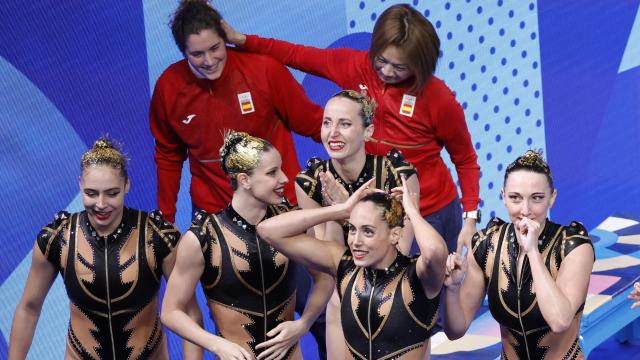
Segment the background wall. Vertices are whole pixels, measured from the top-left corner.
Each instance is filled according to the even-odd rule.
[[[551,217],[562,224],[578,218],[590,229],[612,213],[640,214],[640,187],[636,178],[640,171],[640,0],[584,2],[569,1],[474,1],[411,1],[435,25],[443,44],[437,73],[455,92],[465,112],[482,170],[481,185],[482,208],[486,215],[506,216],[499,195],[505,166],[528,148],[542,148],[551,165],[559,196]],[[41,0],[36,2],[8,1],[0,9],[0,205],[0,228],[4,229],[0,246],[0,351],[6,353],[13,311],[25,285],[35,233],[59,210],[81,211],[77,181],[80,157],[101,133],[121,140],[130,159],[132,189],[126,200],[130,207],[149,209],[156,207],[153,141],[148,128],[147,112],[152,89],[162,70],[182,57],[174,45],[167,23],[176,1],[65,1]],[[396,1],[322,1],[214,0],[226,20],[239,30],[321,47],[345,46],[366,49],[376,16]],[[69,306],[60,280],[56,281],[47,299],[31,352],[31,358],[62,358]],[[293,72],[313,99],[323,105],[336,86],[299,72]],[[190,207],[187,190],[189,175],[183,177],[177,223],[183,230],[188,226]],[[319,145],[297,138],[301,164],[312,155],[325,153]]]

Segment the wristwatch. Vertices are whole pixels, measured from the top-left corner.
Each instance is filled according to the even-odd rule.
[[[470,219],[475,219],[477,223],[481,222],[481,210],[479,209],[476,210],[463,212],[463,219],[472,218]]]

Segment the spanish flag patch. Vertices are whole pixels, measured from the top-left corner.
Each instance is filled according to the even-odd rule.
[[[414,110],[416,101],[416,97],[411,95],[405,94],[404,93],[399,113],[402,115],[410,117],[413,115]]]
[[[254,105],[252,100],[251,93],[249,92],[244,92],[246,93],[242,93],[238,94],[238,98],[240,106],[241,113],[244,114],[251,113],[255,111]]]

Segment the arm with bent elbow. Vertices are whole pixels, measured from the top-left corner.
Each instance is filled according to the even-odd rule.
[[[290,211],[268,219],[259,223],[257,227],[258,235],[289,258],[309,268],[335,276],[337,265],[345,249],[344,245],[329,241],[323,241],[305,234],[308,228],[331,221],[340,221],[349,217],[351,210],[360,199],[373,190],[368,188],[374,179],[371,179],[360,187],[346,202],[326,207]]]
[[[530,264],[533,281],[533,287],[541,313],[553,332],[563,332],[569,328],[577,311],[584,302],[586,298],[591,271],[594,261],[594,255],[593,248],[587,244],[580,245],[571,251],[562,262],[556,280],[553,279],[543,260],[538,248],[538,237],[542,229],[541,225],[530,219],[525,218],[520,221],[520,227],[522,243]]]
[[[442,237],[422,216],[418,207],[419,194],[415,193],[410,186],[410,182],[402,174],[402,204],[405,212],[409,220],[420,251],[420,255],[416,266],[417,274],[421,281],[425,291],[425,295],[429,298],[435,297],[440,291],[442,287],[445,274],[445,267],[447,256],[447,246]],[[418,180],[414,175],[409,179]]]
[[[470,251],[464,258],[455,253],[449,255],[447,259],[445,279],[444,282],[445,290],[444,294],[445,298],[444,331],[448,338],[452,340],[458,339],[464,335],[469,327],[473,319],[476,312],[480,306],[485,294],[485,286],[482,271]]]

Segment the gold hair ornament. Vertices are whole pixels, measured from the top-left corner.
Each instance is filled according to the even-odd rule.
[[[370,98],[367,94],[367,90],[366,86],[361,86],[361,90],[360,92],[353,90],[343,90],[335,94],[333,97],[346,97],[356,102],[361,105],[365,120],[365,124],[372,124],[376,108],[376,104],[374,100]]]
[[[107,165],[118,170],[126,170],[126,166],[127,158],[122,152],[117,149],[118,145],[114,145],[112,141],[107,138],[103,137],[95,141],[93,147],[83,154],[81,161],[81,170],[84,170],[89,167],[101,165]]]
[[[386,196],[390,203],[390,209],[385,209],[383,215],[389,227],[392,228],[398,226],[403,226],[404,215],[404,210],[400,202],[395,199],[387,194]]]
[[[545,174],[551,178],[550,168],[543,158],[542,154],[542,150],[527,150],[523,155],[519,157],[507,167],[506,172],[510,172],[514,167],[519,166],[527,168],[533,168],[541,170]]]
[[[256,168],[259,163],[261,153],[267,148],[267,144],[262,138],[254,137],[244,132],[226,131],[224,138],[224,144],[219,150],[222,166],[226,173],[234,177],[236,173],[248,172]]]

